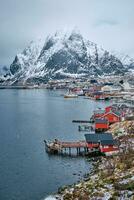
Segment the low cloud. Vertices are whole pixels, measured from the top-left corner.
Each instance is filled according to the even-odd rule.
[[[100,0],[67,0],[27,0],[11,0],[13,1],[5,0],[0,0],[0,65],[9,65],[13,60],[16,54],[22,51],[27,44],[32,40],[41,37],[45,38],[48,34],[52,34],[57,30],[66,28],[67,29],[73,29],[76,25],[83,35],[83,36],[92,41],[99,44],[104,48],[111,51],[116,51],[127,54],[134,57],[134,46],[133,48],[134,40],[134,28],[133,24],[134,20],[134,0]]]

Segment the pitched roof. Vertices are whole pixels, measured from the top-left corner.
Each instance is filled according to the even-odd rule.
[[[120,117],[121,114],[119,112],[115,111],[112,111],[108,112],[101,116],[103,117],[109,114],[112,114],[118,116],[116,117]]]
[[[114,145],[115,143],[115,141],[113,140],[102,140],[101,143],[103,145]]]
[[[95,123],[103,124],[107,124],[108,122],[108,120],[104,118],[97,118],[96,120],[95,118]]]
[[[113,138],[111,133],[102,133],[100,134],[85,134],[86,142],[91,142],[95,143],[105,141],[113,141]]]
[[[112,111],[115,115],[120,116],[122,114],[120,112],[116,111]]]

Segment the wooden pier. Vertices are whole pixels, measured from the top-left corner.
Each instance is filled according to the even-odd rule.
[[[93,123],[95,121],[91,120],[72,120],[73,123]]]
[[[96,152],[100,152],[96,149],[95,149],[91,151],[89,149],[86,142],[85,141],[71,142],[62,142],[58,140],[54,140],[53,142],[48,142],[45,140],[44,140],[47,153],[53,154],[68,155],[85,155],[94,154]]]

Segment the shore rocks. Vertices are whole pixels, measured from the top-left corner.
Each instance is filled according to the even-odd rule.
[[[80,182],[71,186],[67,187],[65,187],[59,190],[59,195],[60,195],[58,200],[134,200],[134,144],[134,132],[130,132],[133,130],[134,122],[134,121],[125,121],[123,122],[117,123],[113,125],[112,125],[110,130],[113,134],[114,136],[118,137],[118,138],[120,142],[120,149],[122,145],[123,147],[123,151],[120,151],[118,155],[114,156],[104,157],[102,157],[93,163],[94,168],[90,174],[86,174],[83,180]],[[121,135],[119,130],[118,134],[117,134],[118,129],[123,131]]]

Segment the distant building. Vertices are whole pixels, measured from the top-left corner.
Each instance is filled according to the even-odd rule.
[[[102,87],[101,90],[102,92],[109,93],[118,92],[122,90],[122,87],[119,85],[110,85],[112,86],[108,85],[106,85]]]

